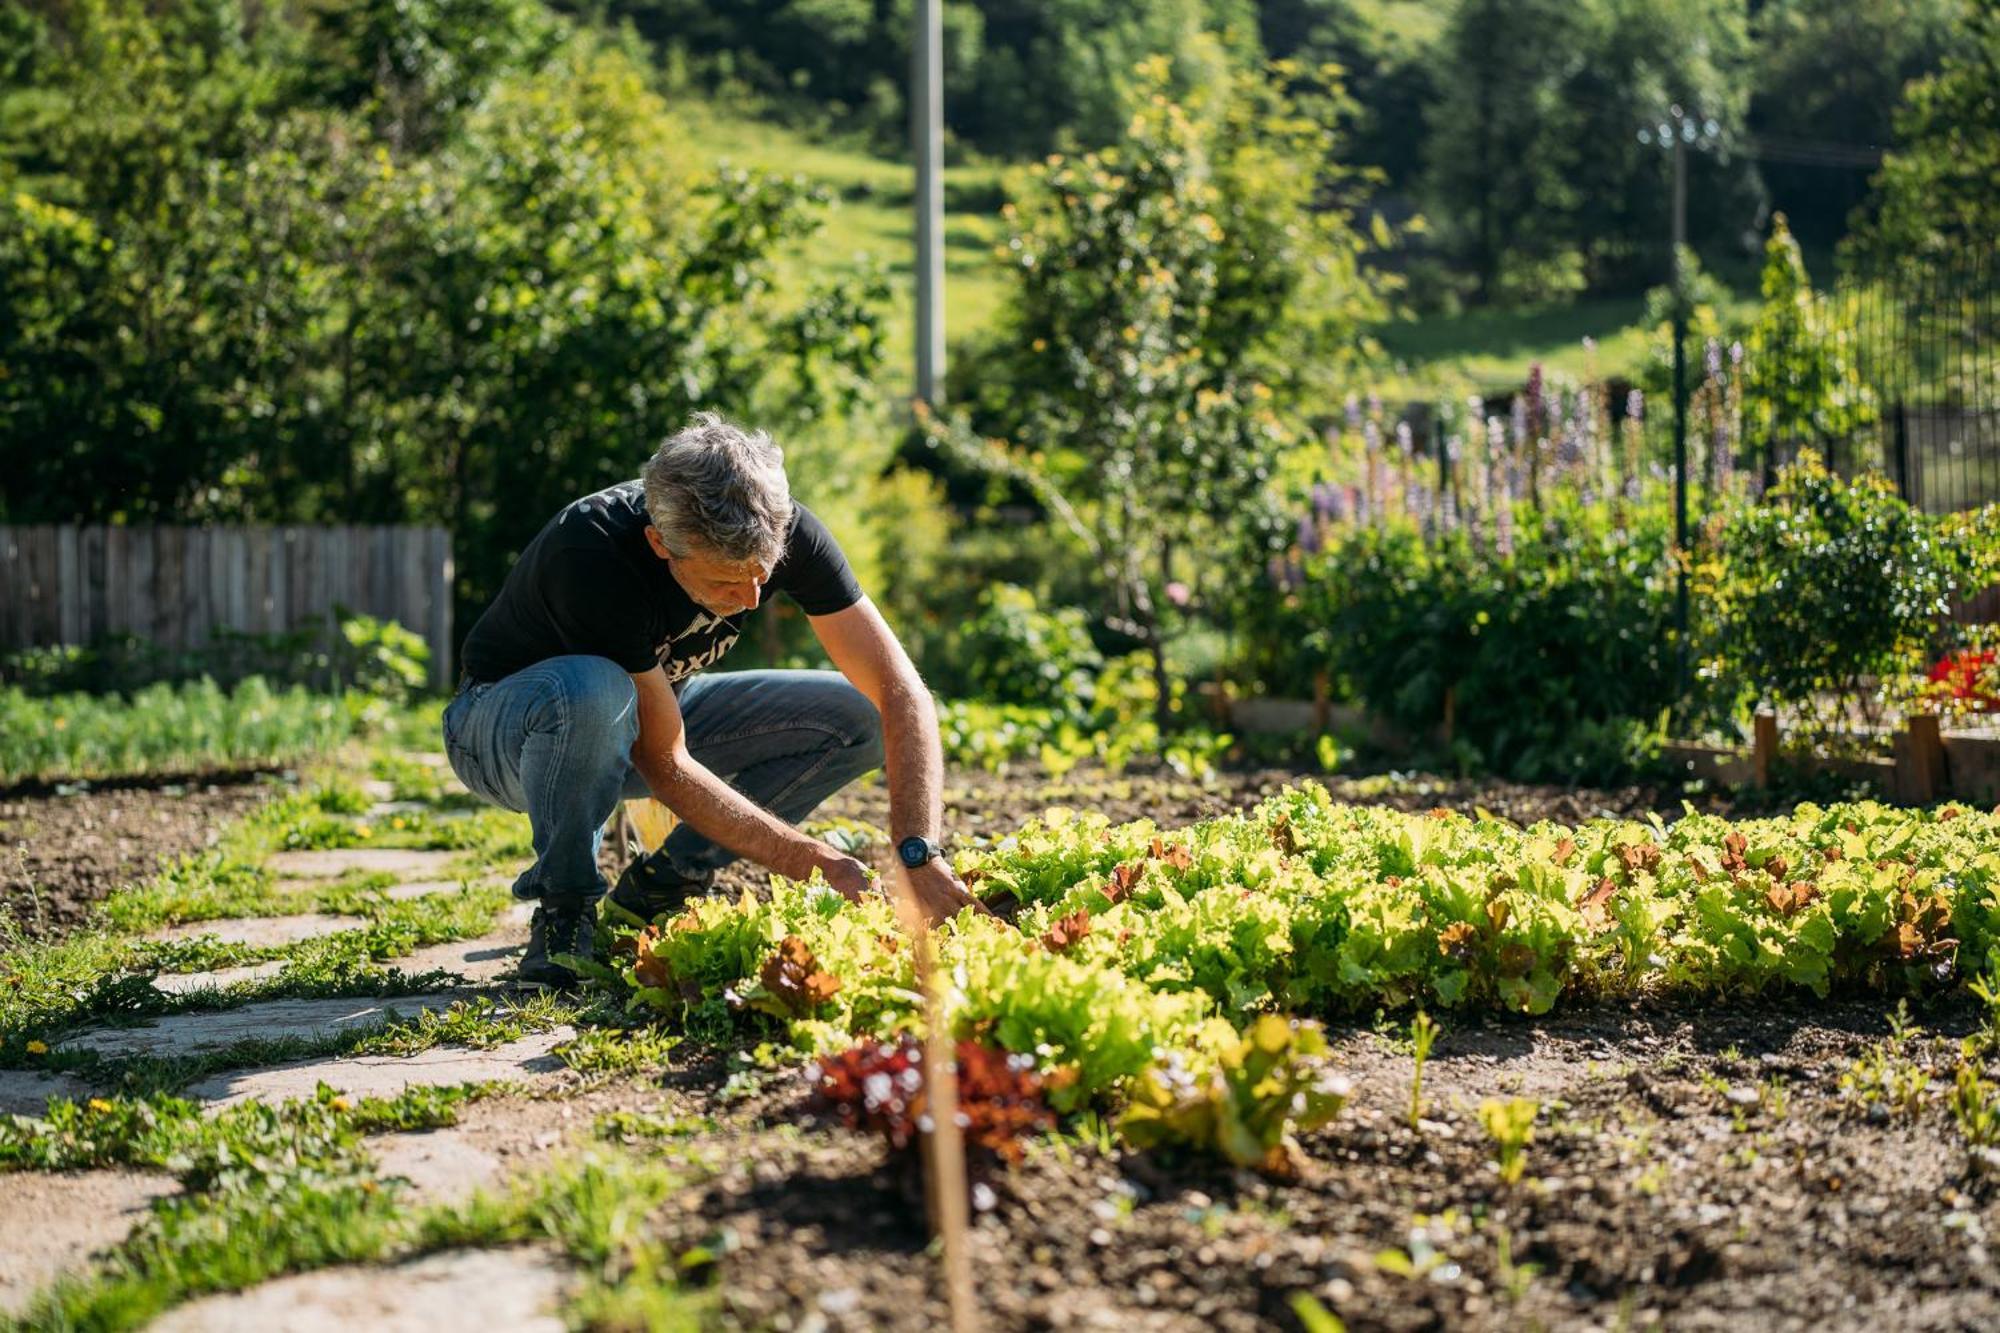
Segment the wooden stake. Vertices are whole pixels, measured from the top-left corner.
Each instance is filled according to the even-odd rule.
[[[1758,789],[1768,789],[1778,746],[1778,732],[1775,712],[1769,709],[1759,709],[1754,717],[1753,750],[1753,785]]]
[[[943,1239],[943,1271],[952,1333],[976,1333],[978,1326],[970,1268],[968,1196],[963,1141],[958,1119],[955,1056],[940,988],[936,985],[931,930],[902,866],[893,867],[898,915],[913,941],[918,985],[924,999],[925,1031],[923,1045],[925,1101],[932,1132],[922,1137],[927,1209],[932,1230]]]
[[[1945,757],[1942,743],[1940,721],[1936,714],[1914,713],[1907,718],[1907,725],[1910,766],[1910,780],[1907,798],[1911,804],[1927,804],[1942,798],[1945,786]]]

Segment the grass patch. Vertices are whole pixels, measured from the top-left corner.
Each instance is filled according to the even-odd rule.
[[[660,1163],[601,1148],[519,1182],[506,1194],[478,1194],[462,1205],[406,1209],[394,1189],[381,1189],[348,1161],[307,1168],[236,1188],[162,1201],[146,1224],[111,1254],[94,1276],[68,1279],[46,1292],[19,1323],[24,1329],[139,1328],[175,1305],[202,1294],[244,1289],[281,1275],[347,1263],[401,1261],[444,1250],[547,1242],[578,1267],[580,1287],[567,1307],[583,1326],[698,1329],[714,1308],[713,1294],[685,1289],[679,1279],[683,1260],[650,1234],[646,1219],[681,1185],[682,1175]]]

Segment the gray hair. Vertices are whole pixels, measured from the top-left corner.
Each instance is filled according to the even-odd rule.
[[[780,449],[764,431],[748,432],[711,412],[700,412],[687,427],[665,439],[641,471],[646,510],[668,549],[679,557],[697,550],[734,561],[754,560],[773,566],[782,554],[794,511]]]

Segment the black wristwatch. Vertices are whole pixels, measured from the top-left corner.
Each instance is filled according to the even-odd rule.
[[[911,836],[897,843],[897,852],[903,864],[910,869],[915,869],[942,855],[942,849],[939,844],[920,836]]]

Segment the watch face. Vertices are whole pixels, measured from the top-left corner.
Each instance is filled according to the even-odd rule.
[[[933,853],[930,844],[922,837],[910,837],[898,844],[899,855],[906,866],[913,869],[921,866],[930,859]]]

